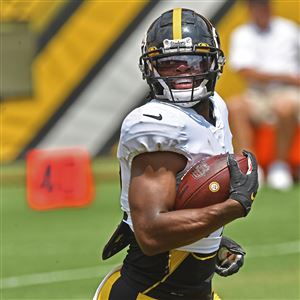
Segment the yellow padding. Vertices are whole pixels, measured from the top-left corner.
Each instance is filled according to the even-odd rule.
[[[8,1],[6,0],[2,0],[0,17],[1,21],[29,21],[36,10],[40,5],[39,1],[28,1],[12,0]]]
[[[26,1],[22,0],[1,0],[0,21],[25,21],[30,23],[30,27],[33,31],[40,32],[46,28],[46,27],[59,11],[66,3],[66,0],[54,1],[38,1],[30,0]]]
[[[22,150],[34,137],[49,119],[61,106],[74,89],[80,84],[94,65],[109,49],[114,42],[123,32],[144,7],[149,0],[142,0],[138,1],[123,1],[121,10],[119,1],[84,1],[52,39],[48,43],[41,53],[37,56],[33,64],[33,78],[35,89],[35,94],[33,98],[15,99],[6,99],[1,103],[2,133],[0,160],[7,162],[16,158]],[[41,1],[33,1],[36,3]]]
[[[182,10],[181,8],[177,8],[173,10],[173,39],[182,39],[182,23],[181,25],[182,19]]]

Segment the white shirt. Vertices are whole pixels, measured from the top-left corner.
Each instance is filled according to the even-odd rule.
[[[236,28],[231,37],[229,62],[232,68],[237,71],[246,68],[256,69],[258,71],[274,74],[286,74],[295,75],[300,73],[300,34],[299,26],[295,23],[286,19],[278,17],[273,17],[270,22],[268,30],[262,31],[253,23],[249,23]]]
[[[121,199],[121,207],[128,215],[127,222],[133,231],[133,229],[128,200],[128,192],[131,174],[130,173],[132,160],[137,155],[144,152],[165,151],[170,151],[182,154],[187,158],[187,163],[186,167],[177,177],[178,185],[183,174],[198,160],[204,156],[210,156],[228,152],[233,153],[232,138],[228,122],[228,113],[226,105],[219,95],[216,93],[211,98],[214,108],[214,112],[216,120],[216,127],[206,121],[204,117],[198,114],[191,108],[183,108],[170,103],[153,100],[142,106],[133,110],[124,120],[121,129],[121,133],[118,150],[118,158],[120,163],[122,184]],[[193,244],[180,248],[182,250],[203,253],[209,253],[218,250],[221,238],[222,228]],[[150,116],[156,116],[156,119]]]

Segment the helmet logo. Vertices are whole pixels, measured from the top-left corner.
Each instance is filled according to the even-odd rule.
[[[208,47],[210,46],[206,43],[199,43],[196,48],[196,52],[205,53],[211,52],[210,51],[210,49]]]
[[[186,37],[188,38],[180,39],[170,40],[166,39],[163,41],[164,49],[177,48],[187,48],[192,47],[192,39],[190,37]]]
[[[195,167],[191,174],[192,174],[192,177],[197,180],[206,175],[207,173],[210,169],[209,165],[203,160],[201,160]]]
[[[150,57],[157,56],[159,53],[160,52],[155,50],[157,50],[157,47],[153,46],[151,47],[149,47],[148,52],[149,52],[148,56]]]

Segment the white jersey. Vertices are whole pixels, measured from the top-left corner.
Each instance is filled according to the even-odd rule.
[[[187,164],[185,168],[177,177],[178,184],[183,174],[197,161],[203,157],[233,152],[232,141],[232,137],[228,122],[228,113],[227,108],[222,98],[216,93],[211,98],[214,108],[214,114],[216,121],[216,126],[211,125],[203,116],[198,114],[191,108],[183,108],[170,103],[153,100],[142,106],[133,110],[125,119],[122,124],[121,133],[118,150],[118,158],[120,163],[121,171],[122,188],[121,195],[121,207],[128,215],[127,222],[133,231],[132,222],[128,200],[128,193],[131,174],[131,166],[133,158],[141,153],[159,151],[169,151],[179,153],[183,155],[187,158]],[[202,253],[210,253],[216,251],[219,247],[223,228],[220,228],[209,236],[189,245],[179,248],[181,250]]]

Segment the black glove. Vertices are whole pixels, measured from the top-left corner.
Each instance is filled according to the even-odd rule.
[[[249,213],[253,201],[256,195],[258,188],[259,184],[258,183],[258,179],[257,164],[255,156],[250,152],[244,150],[243,153],[250,160],[248,163],[248,171],[246,175],[241,172],[237,162],[232,154],[229,154],[227,163],[228,163],[230,174],[230,194],[229,198],[233,199],[239,202],[244,208],[245,212],[245,217]]]
[[[229,276],[239,271],[239,269],[243,266],[244,260],[245,252],[241,246],[234,241],[227,237],[223,236],[220,245],[219,249],[217,253],[217,259],[215,271],[217,274],[224,277]]]

